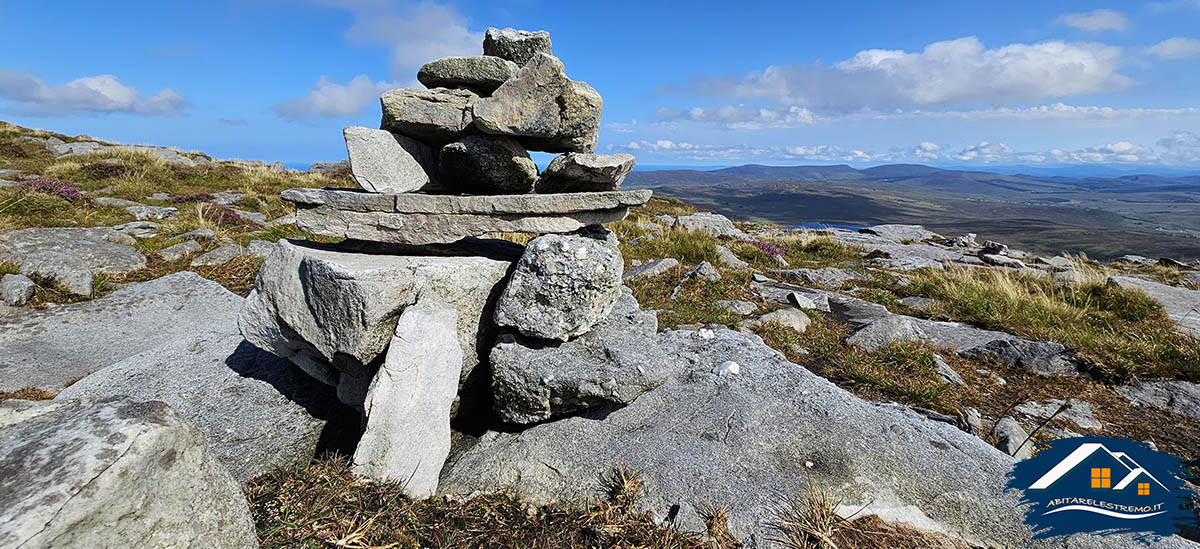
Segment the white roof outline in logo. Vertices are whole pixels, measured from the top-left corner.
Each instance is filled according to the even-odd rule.
[[[1123,489],[1138,476],[1144,474],[1160,486],[1169,491],[1167,487],[1126,454],[1122,452],[1113,452],[1109,450],[1101,443],[1084,443],[1033,483],[1028,489],[1046,489],[1081,463],[1098,450],[1102,449],[1116,461],[1130,470],[1113,489],[1118,490]],[[1130,467],[1126,460],[1134,466]]]

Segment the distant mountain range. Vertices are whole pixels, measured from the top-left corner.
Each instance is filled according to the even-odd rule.
[[[658,194],[677,197],[737,218],[789,226],[810,223],[853,226],[886,223],[916,223],[944,233],[974,233],[1043,253],[1084,252],[1094,257],[1109,258],[1128,253],[1193,258],[1200,257],[1200,175],[1123,174],[1118,177],[1018,174],[936,168],[917,164],[894,164],[858,169],[847,165],[791,166],[746,165],[707,170],[677,169],[635,171],[628,176],[625,186],[654,188]]]

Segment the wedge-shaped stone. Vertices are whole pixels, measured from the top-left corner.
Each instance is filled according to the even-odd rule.
[[[442,87],[447,88],[466,87],[484,94],[489,94],[514,75],[520,68],[515,62],[499,57],[487,55],[470,57],[447,57],[426,64],[419,69],[417,76],[418,81],[430,88]]]
[[[514,76],[493,92],[492,96],[473,101],[472,112],[476,126],[486,133],[514,136],[528,149],[549,152],[572,152],[593,153],[596,147],[602,110],[602,97],[588,84],[571,80],[566,76],[562,62],[554,56],[538,53]]]
[[[616,190],[635,165],[635,156],[628,154],[593,154],[567,153],[555,158],[541,175],[537,185],[537,193],[609,191]]]
[[[372,192],[408,192],[431,188],[435,186],[431,177],[436,165],[436,156],[432,148],[411,138],[384,130],[352,126],[343,130],[353,176],[363,189]]]
[[[537,166],[524,148],[514,140],[505,136],[473,135],[442,147],[439,155],[438,170],[448,186],[456,192],[472,194],[526,194],[532,189],[537,178]]]
[[[486,32],[483,44],[484,55],[501,57],[522,66],[538,53],[552,54],[552,44],[549,32],[545,31],[527,31],[508,28],[501,29],[495,28],[489,28]]]
[[[384,92],[381,97],[382,115],[381,129],[401,134],[435,146],[440,146],[478,131],[473,127],[470,105],[478,96],[470,90],[430,89],[397,89]]]

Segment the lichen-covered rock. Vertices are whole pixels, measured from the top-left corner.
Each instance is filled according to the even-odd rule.
[[[164,259],[168,261],[176,261],[194,253],[201,251],[202,247],[199,243],[194,240],[186,240],[186,241],[158,250],[157,253]]]
[[[599,406],[625,404],[661,384],[673,368],[658,343],[656,314],[652,311],[641,311],[629,290],[623,288],[611,312],[587,333],[561,344],[550,344],[511,333],[501,335],[490,356],[493,373],[493,392],[496,410],[503,421],[524,424],[536,422]]]
[[[24,304],[33,297],[37,285],[29,278],[23,275],[17,274],[5,274],[0,281],[0,298],[5,304],[13,306],[19,306]]]
[[[586,332],[610,312],[620,292],[623,262],[620,252],[607,242],[579,235],[547,235],[530,240],[496,306],[495,320],[498,325],[512,327],[529,337],[565,341]]]
[[[87,548],[106,547],[249,548],[258,546],[253,520],[240,487],[206,447],[203,435],[162,402],[137,402],[125,399],[108,399],[87,406],[77,401],[32,402],[16,400],[0,401],[0,484],[0,546],[30,548]]]
[[[191,263],[192,267],[201,266],[207,266],[222,265],[248,253],[246,248],[235,242],[228,242],[210,251],[200,255],[193,259]]]
[[[523,147],[512,139],[502,136],[474,135],[444,146],[439,155],[439,172],[446,185],[452,189],[470,194],[526,194],[532,189],[537,178],[537,166]]]
[[[678,217],[674,226],[675,229],[702,232],[718,237],[729,237],[739,239],[749,239],[748,235],[736,228],[728,218],[719,214],[711,213],[697,213]]]
[[[622,276],[622,280],[634,280],[634,279],[658,276],[679,265],[678,259],[673,258],[662,258],[664,259],[655,260],[634,266],[624,272]]]
[[[539,52],[510,79],[494,91],[491,97],[481,98],[471,103],[475,125],[485,133],[516,137],[527,149],[550,152],[594,152],[597,143],[602,106],[601,96],[587,84],[568,79],[560,59]]]
[[[454,90],[439,88],[431,90],[411,89],[398,89],[386,91],[381,97],[382,115],[381,129],[407,136],[437,147],[477,132],[472,124],[473,120],[470,105],[479,96],[468,90]]]
[[[344,128],[343,133],[349,157],[352,174],[357,183],[368,192],[397,193],[427,190],[436,186],[430,175],[436,172],[436,156],[432,148],[414,139],[388,131],[357,126]]]
[[[465,87],[484,95],[489,94],[510,78],[515,75],[519,68],[517,63],[497,56],[486,55],[470,57],[447,57],[426,64],[419,69],[417,76],[418,81],[430,88],[448,88]]]
[[[545,31],[526,31],[509,28],[500,29],[496,28],[487,28],[483,45],[484,55],[499,57],[514,62],[519,66],[523,66],[538,53],[552,54],[552,44],[549,33]]]
[[[566,153],[553,159],[538,180],[537,193],[591,192],[616,190],[635,166],[635,156],[628,154],[598,154]]]
[[[27,275],[35,274],[56,280],[73,293],[87,296],[92,293],[93,275],[101,273],[120,274],[144,268],[146,264],[146,257],[130,246],[136,241],[132,236],[104,227],[92,228],[37,228],[0,231],[0,262],[20,264],[20,273]]]

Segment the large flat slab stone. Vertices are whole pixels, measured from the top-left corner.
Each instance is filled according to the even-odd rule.
[[[629,207],[644,204],[651,197],[651,191],[645,190],[575,193],[475,196],[370,193],[337,189],[290,189],[282,193],[282,199],[295,203],[297,207],[297,225],[302,230],[321,235],[379,242],[414,244],[452,243],[467,237],[496,232],[512,232],[542,234],[571,232],[587,226],[621,220],[627,215]]]
[[[56,391],[72,381],[134,355],[198,333],[220,331],[222,327],[235,325],[244,300],[217,284],[191,272],[181,272],[147,282],[132,284],[104,298],[42,310],[22,310],[0,316],[0,391],[13,391],[26,386]]]
[[[1177,323],[1180,332],[1200,339],[1200,290],[1192,290],[1163,284],[1139,278],[1127,276],[1112,276],[1106,281],[1110,285],[1140,290],[1163,307],[1168,316]]]

